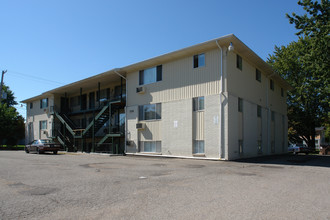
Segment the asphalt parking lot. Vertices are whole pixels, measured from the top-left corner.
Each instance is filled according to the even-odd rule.
[[[181,219],[330,219],[330,157],[306,155],[272,157],[235,162],[180,159],[98,155],[88,154],[61,154],[57,155],[47,154],[26,154],[22,151],[0,151],[0,219]]]

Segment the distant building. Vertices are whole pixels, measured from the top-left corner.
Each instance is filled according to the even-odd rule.
[[[287,152],[287,117],[286,92],[291,86],[285,81],[265,62],[234,35],[228,35],[223,37],[186,48],[124,67],[107,71],[89,78],[48,91],[40,95],[23,101],[27,103],[26,142],[40,138],[55,138],[68,149],[89,152],[100,152],[187,157],[196,157],[231,160],[262,155],[282,154]]]
[[[316,134],[315,137],[315,145],[316,149],[320,149],[320,146],[323,145],[328,145],[328,144],[325,139],[325,127],[318,127],[316,128],[315,129]]]

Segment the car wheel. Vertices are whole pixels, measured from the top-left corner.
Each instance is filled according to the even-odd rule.
[[[53,151],[53,154],[56,155],[57,153],[57,151]]]
[[[25,151],[28,155],[29,151],[26,147]]]

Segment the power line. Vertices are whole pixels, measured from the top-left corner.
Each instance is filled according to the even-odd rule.
[[[35,76],[23,73],[17,72],[18,71],[8,70],[8,72],[12,73],[12,74],[25,77],[31,79],[43,81],[50,83],[61,85],[64,85],[64,83],[51,80],[42,78],[40,77]]]

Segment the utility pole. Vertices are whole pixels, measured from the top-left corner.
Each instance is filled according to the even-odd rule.
[[[1,81],[0,90],[0,105],[2,100],[2,95],[3,81],[4,74],[8,71],[7,70],[3,70],[2,73]]]

